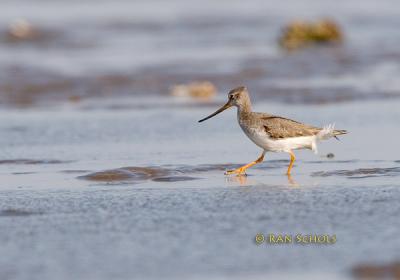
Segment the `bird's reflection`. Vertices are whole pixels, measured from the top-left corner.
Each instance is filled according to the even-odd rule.
[[[225,177],[225,181],[230,184],[235,183],[233,184],[237,184],[241,186],[246,186],[263,185],[266,183],[270,183],[268,182],[262,182],[258,180],[255,180],[248,176],[243,174],[244,175],[230,176]],[[300,184],[297,183],[291,175],[287,175],[288,185],[291,187],[300,187]],[[283,184],[287,185],[284,183],[283,183]]]
[[[225,177],[226,182],[229,183],[235,183],[240,185],[241,186],[246,186],[256,183],[251,181],[253,180],[249,180],[247,175],[243,174],[240,175],[234,176],[229,176]]]
[[[300,186],[293,178],[289,173],[287,176],[288,182],[291,187],[300,187]]]

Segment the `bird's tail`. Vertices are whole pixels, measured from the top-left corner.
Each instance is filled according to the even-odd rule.
[[[348,132],[345,130],[334,130],[334,137],[338,136],[339,135],[347,134]]]
[[[330,139],[328,138],[335,137],[335,138],[339,135],[347,134],[347,131],[345,130],[335,130],[334,128],[335,124],[331,124],[326,126],[320,131],[319,131],[316,137],[318,141],[323,140]]]
[[[335,130],[334,128],[335,124],[331,124],[326,126],[315,135],[315,138],[312,144],[312,149],[315,153],[319,152],[317,150],[317,142],[321,141],[322,140],[326,140],[332,137],[334,137],[338,140],[337,136],[340,135],[347,134],[347,131],[345,130]]]

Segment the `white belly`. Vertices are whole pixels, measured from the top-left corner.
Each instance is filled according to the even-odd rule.
[[[259,130],[250,128],[246,128],[241,126],[242,129],[249,138],[257,145],[267,151],[278,152],[288,152],[292,150],[299,149],[312,149],[315,142],[315,136],[311,136],[293,137],[285,139],[281,139],[275,140],[270,138],[267,133],[263,130]]]

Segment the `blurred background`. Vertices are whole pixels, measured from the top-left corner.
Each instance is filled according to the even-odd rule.
[[[77,102],[83,99],[108,97],[114,99],[123,96],[167,96],[173,85],[207,81],[212,83],[219,92],[225,94],[229,89],[239,85],[246,85],[257,99],[290,103],[321,103],[397,97],[400,89],[399,42],[399,3],[395,1],[359,1],[355,0],[334,2],[320,1],[201,1],[118,1],[19,1],[4,0],[0,12],[0,101],[3,106],[26,106],[58,102]],[[285,26],[294,21],[318,21],[331,18],[338,26],[342,35],[341,43],[318,48],[312,46],[289,52],[280,46],[278,42]]]

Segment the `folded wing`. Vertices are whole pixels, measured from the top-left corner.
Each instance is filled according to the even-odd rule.
[[[261,123],[267,134],[273,139],[281,139],[286,138],[308,136],[312,136],[317,134],[323,129],[321,128],[315,127],[298,122],[293,120],[278,116],[270,115],[266,115],[261,117]]]

